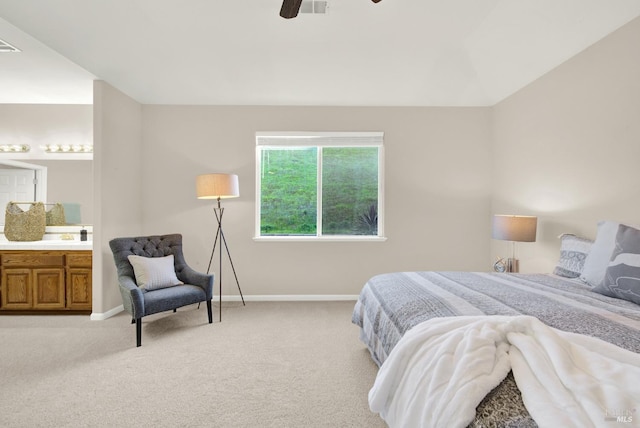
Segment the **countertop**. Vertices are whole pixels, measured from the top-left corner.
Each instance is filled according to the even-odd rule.
[[[49,240],[35,241],[8,241],[5,239],[0,239],[0,251],[5,250],[39,250],[43,251],[50,250],[92,250],[92,241]]]
[[[47,226],[42,240],[38,241],[8,241],[4,234],[0,233],[0,250],[39,250],[43,251],[50,250],[62,250],[66,251],[73,250],[92,250],[92,226]],[[83,228],[88,231],[88,241],[80,241],[80,230]],[[74,238],[72,239],[62,239],[63,234],[67,238]]]

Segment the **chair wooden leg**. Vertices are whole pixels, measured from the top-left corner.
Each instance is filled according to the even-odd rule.
[[[137,345],[135,346],[140,347],[141,345],[141,318],[139,318],[135,320],[136,322],[136,341]]]
[[[207,303],[207,310],[209,323],[212,323],[212,304],[211,300],[209,300],[205,303]]]

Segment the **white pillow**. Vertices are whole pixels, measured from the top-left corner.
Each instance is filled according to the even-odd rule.
[[[572,278],[579,277],[583,272],[585,260],[591,249],[594,241],[571,234],[564,234],[560,236],[561,241],[560,256],[559,260],[553,272],[554,274],[565,277]]]
[[[134,255],[129,255],[128,259],[133,267],[138,287],[149,291],[157,289],[171,287],[177,285],[181,285],[184,283],[177,279],[174,266],[174,257],[172,254],[164,257],[146,257]]]
[[[612,221],[599,221],[596,238],[585,260],[583,270],[580,279],[588,284],[592,286],[597,286],[601,284],[604,279],[615,245],[616,237],[620,223]],[[636,228],[636,226],[626,225]]]

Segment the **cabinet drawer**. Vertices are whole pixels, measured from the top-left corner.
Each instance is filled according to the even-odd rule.
[[[67,265],[71,267],[92,267],[92,257],[91,253],[85,254],[68,253],[66,257],[67,257]]]
[[[42,266],[64,266],[64,254],[30,254],[24,253],[16,254],[2,254],[2,267],[12,266],[35,267]]]

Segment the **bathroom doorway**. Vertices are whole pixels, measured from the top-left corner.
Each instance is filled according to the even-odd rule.
[[[47,168],[42,166],[16,161],[0,161],[0,225],[4,225],[6,205],[11,201],[17,202],[46,201],[46,174]]]

